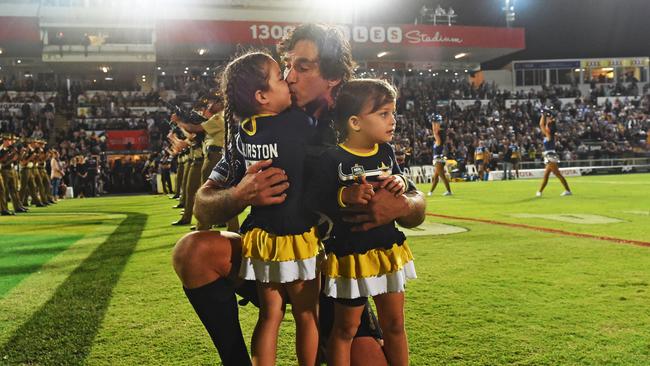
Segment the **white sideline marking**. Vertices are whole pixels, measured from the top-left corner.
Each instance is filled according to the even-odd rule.
[[[628,211],[621,211],[624,213],[634,214],[637,215],[650,216],[650,211],[631,210],[630,210]]]
[[[575,181],[581,184],[588,184],[592,183],[599,184],[603,184],[622,185],[650,185],[650,183],[648,182],[628,182],[612,181],[608,181],[588,180],[581,180],[579,181]]]
[[[432,222],[425,222],[416,228],[408,229],[401,227],[398,228],[406,235],[408,241],[408,237],[419,236],[443,235],[460,233],[468,231],[467,229],[462,227]]]
[[[533,214],[521,213],[519,214],[513,214],[510,216],[521,218],[538,218],[542,219],[573,223],[584,224],[602,224],[619,223],[624,221],[614,218],[597,215],[587,214]]]

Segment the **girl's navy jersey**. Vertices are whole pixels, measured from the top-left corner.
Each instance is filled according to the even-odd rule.
[[[401,245],[405,240],[404,234],[398,230],[393,222],[362,232],[351,232],[351,228],[354,224],[343,222],[339,199],[339,190],[344,187],[360,181],[360,176],[365,176],[367,182],[375,182],[379,181],[378,177],[402,174],[396,161],[394,152],[390,144],[377,144],[373,152],[366,154],[359,154],[348,150],[342,146],[326,150],[320,159],[318,172],[310,180],[308,189],[307,200],[310,206],[326,215],[332,222],[330,232],[323,237],[327,253],[334,253],[338,258],[355,253],[361,254],[375,248],[382,248],[389,249],[394,244]]]
[[[259,115],[251,117],[240,124],[237,146],[239,153],[235,156],[238,160],[235,184],[242,179],[248,166],[261,160],[273,159],[272,166],[283,169],[288,177],[289,187],[285,192],[287,196],[285,201],[279,205],[263,206],[252,206],[250,213],[242,225],[241,232],[245,233],[254,228],[259,228],[269,233],[277,235],[303,234],[316,224],[316,215],[309,212],[303,204],[303,195],[305,184],[305,167],[307,155],[307,144],[316,130],[312,119],[299,109],[290,109],[278,115]]]

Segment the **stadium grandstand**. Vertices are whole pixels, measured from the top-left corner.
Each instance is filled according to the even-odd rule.
[[[582,317],[561,304],[578,282],[582,296],[590,289],[623,302],[634,297],[621,288],[638,287],[637,306],[647,299],[648,237],[647,187],[650,170],[650,50],[638,17],[650,8],[637,0],[626,10],[607,4],[619,29],[608,39],[590,21],[607,10],[584,0],[573,2],[530,0],[385,0],[0,0],[0,211],[0,252],[9,254],[0,261],[0,311],[22,308],[0,319],[0,364],[190,364],[229,363],[214,331],[178,267],[178,249],[188,235],[240,230],[239,221],[259,205],[242,203],[240,210],[209,224],[201,223],[199,202],[211,184],[234,190],[233,175],[248,177],[265,171],[246,172],[252,161],[232,155],[241,137],[229,131],[250,131],[230,121],[222,77],[233,58],[253,50],[265,50],[279,63],[285,81],[293,68],[279,46],[300,25],[316,24],[334,28],[350,44],[354,79],[385,80],[396,92],[391,146],[405,197],[417,191],[424,208],[420,225],[402,225],[405,216],[394,215],[388,222],[401,224],[417,259],[438,256],[425,246],[443,234],[451,239],[438,249],[451,264],[463,252],[463,266],[488,269],[499,280],[520,275],[531,283],[517,282],[526,291],[554,299],[578,329]],[[412,303],[406,302],[406,331],[409,335],[411,364],[617,364],[618,347],[627,351],[620,364],[650,364],[647,340],[648,311],[630,311],[642,324],[617,318],[606,324],[599,319],[610,309],[610,302],[597,303],[599,313],[584,321],[602,332],[579,330],[587,345],[544,328],[547,321],[559,329],[566,326],[564,316],[548,313],[528,325],[526,310],[508,301],[534,301],[509,287],[492,302],[465,303],[462,275],[443,285],[447,296],[438,303],[423,295],[439,278],[465,270],[447,264],[437,273],[434,260],[423,267]],[[566,269],[556,273],[576,283],[558,283],[550,264],[540,283],[527,272],[537,259],[565,263],[552,253],[566,239],[570,248],[558,250],[566,257],[598,257],[596,245],[631,244],[644,253],[610,249],[605,256],[626,258],[610,268],[621,275],[610,282],[604,274],[591,283]],[[540,200],[551,170],[565,185],[564,195],[574,195],[588,210]],[[301,356],[294,355],[293,323],[282,322],[276,364],[298,364]],[[511,238],[531,253],[540,242],[548,252],[527,255],[511,248],[507,239],[491,252],[480,245],[508,237],[516,230],[533,230]],[[254,363],[259,362],[250,342],[258,311],[236,306]],[[507,316],[517,317],[510,335],[492,343],[487,334],[502,331],[484,324],[504,322]],[[621,194],[606,187],[620,183],[630,186],[629,202],[611,200],[599,207],[600,196]],[[467,336],[458,322],[467,307],[467,316],[487,333]],[[504,251],[506,265],[522,272],[504,273],[483,261],[498,261]],[[449,197],[429,197],[443,173]],[[585,181],[584,198],[568,189],[564,176],[572,184]],[[511,306],[493,319],[473,312],[499,311],[500,301]],[[98,288],[83,288],[93,296],[74,292],[79,283],[101,282]],[[170,265],[169,254],[178,240],[173,262],[191,308]],[[430,330],[418,317],[434,322],[432,312],[446,312]],[[495,285],[483,277],[470,291],[483,290]],[[139,284],[149,286],[161,296],[141,296]],[[557,335],[568,345],[564,350],[547,343]],[[584,11],[588,16],[573,30],[567,26]],[[334,116],[337,85],[326,108]],[[585,268],[582,277],[601,270],[581,261]],[[242,304],[259,302],[238,291]],[[156,319],[168,316],[170,324],[151,326]],[[379,308],[366,305],[376,325],[386,326],[371,313]],[[527,341],[534,332],[544,333],[545,340]],[[547,281],[555,290],[528,287]],[[67,331],[50,330],[41,332],[50,322]],[[65,312],[69,300],[80,317]],[[611,229],[605,224],[626,222],[627,227]],[[338,192],[338,206],[345,207],[342,187]],[[441,324],[449,323],[450,347]],[[106,280],[84,275],[96,269]],[[119,248],[105,246],[112,241],[126,244]],[[155,257],[149,271],[147,251]],[[614,338],[613,349],[602,345]],[[351,181],[362,182],[353,170]],[[320,344],[323,363],[327,348]],[[216,118],[220,128],[207,125]],[[123,270],[128,283],[119,282]],[[634,344],[641,334],[645,343]]]
[[[541,139],[534,129],[540,104],[554,102],[562,111],[561,144],[563,166],[607,167],[604,171],[639,169],[648,164],[647,155],[648,57],[514,61],[499,70],[482,70],[480,65],[526,48],[524,28],[462,26],[452,9],[422,7],[410,24],[355,24],[361,10],[356,2],[349,10],[343,2],[273,1],[157,1],[154,10],[147,1],[2,1],[0,73],[1,130],[26,137],[44,136],[52,146],[63,144],[64,161],[80,155],[101,154],[99,169],[104,188],[96,191],[125,191],[124,185],[140,191],[148,188],[144,166],[150,153],[166,149],[168,111],[157,102],[161,98],[190,105],[215,85],[215,79],[228,59],[243,49],[262,46],[271,50],[291,26],[306,21],[337,23],[351,43],[358,77],[378,77],[391,81],[399,88],[399,135],[396,140],[399,155],[405,157],[404,167],[430,165],[432,144],[429,117],[436,113],[446,113],[459,124],[447,154],[459,163],[454,175],[467,178],[466,165],[473,163],[473,151],[481,138],[495,157],[491,171],[498,171],[499,156],[504,157],[503,138],[515,141],[523,148],[522,170],[541,168]],[[138,184],[115,184],[110,170],[118,159],[128,164],[129,176],[137,176]],[[334,4],[348,11],[333,11]],[[431,180],[430,174],[414,178]],[[26,120],[25,113],[33,113],[33,118]],[[562,133],[566,127],[572,134]]]

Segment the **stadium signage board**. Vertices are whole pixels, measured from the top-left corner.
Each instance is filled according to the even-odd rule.
[[[585,60],[581,61],[581,67],[586,68],[614,67],[631,67],[635,66],[639,67],[648,66],[650,63],[649,58],[616,58],[614,59],[595,59]]]
[[[353,45],[397,45],[415,47],[459,47],[504,48],[523,49],[525,45],[524,29],[520,28],[507,28],[464,26],[443,26],[403,24],[399,25],[383,25],[379,24],[357,25],[350,25],[342,24],[338,27]],[[299,23],[277,22],[233,21],[210,20],[200,21],[168,20],[157,23],[158,42],[169,44],[191,43],[195,44],[202,43],[258,44],[272,45],[281,39]]]

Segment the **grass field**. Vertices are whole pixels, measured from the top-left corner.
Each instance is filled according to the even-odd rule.
[[[426,223],[420,229],[407,231],[419,278],[408,284],[406,311],[412,365],[575,365],[650,365],[650,174],[640,175],[579,177],[568,179],[575,196],[560,197],[560,183],[552,178],[543,198],[534,197],[539,181],[460,183],[453,185],[455,196],[441,198],[442,186],[428,200]],[[171,207],[175,202],[163,196],[121,196],[92,199],[67,200],[47,208],[33,208],[28,215],[0,218],[0,364],[61,365],[184,365],[215,364],[218,358],[208,336],[185,297],[171,265],[170,254],[175,241],[188,229],[168,225],[179,216]],[[283,324],[278,354],[278,365],[295,365],[293,322],[289,314]],[[245,338],[250,339],[257,311],[250,305],[240,309]]]

